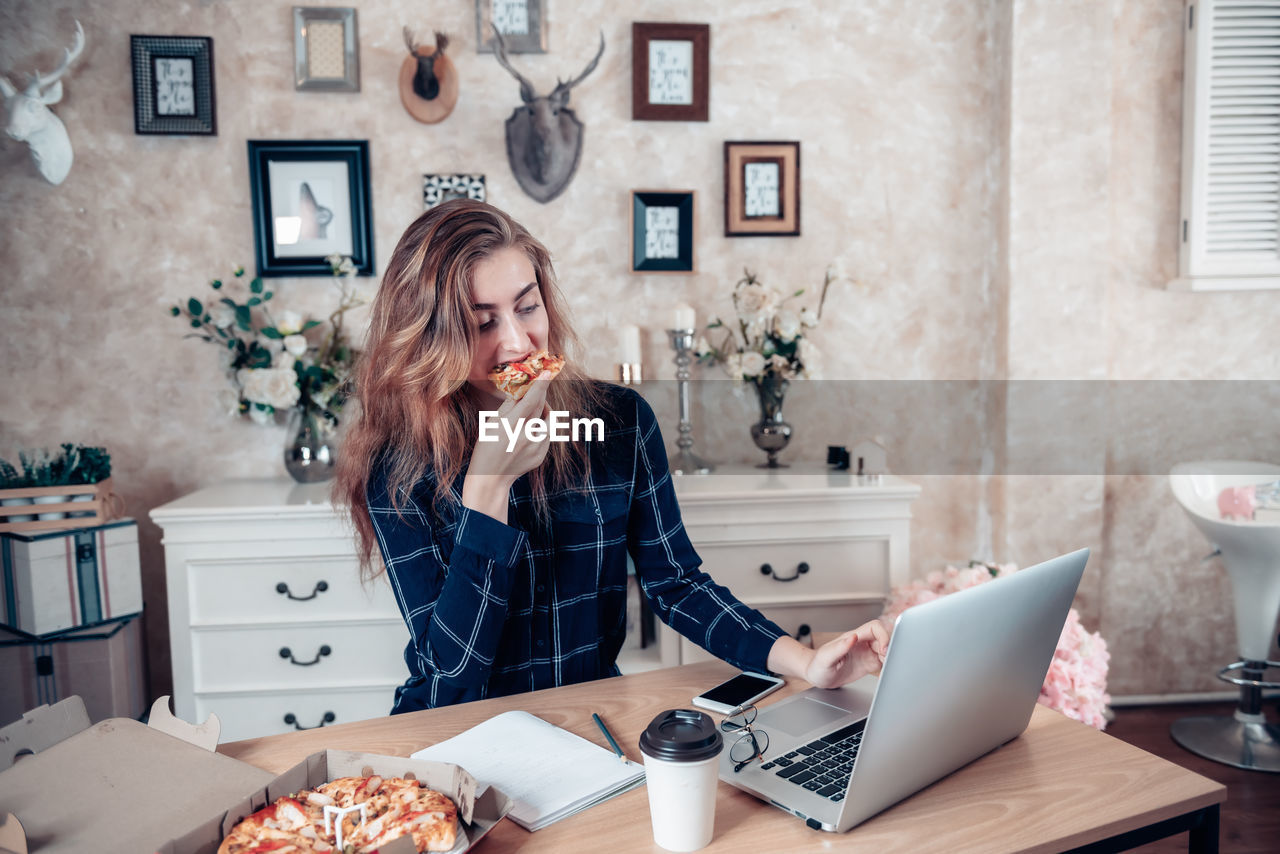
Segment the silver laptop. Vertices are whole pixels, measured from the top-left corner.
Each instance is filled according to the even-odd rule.
[[[843,832],[1023,733],[1028,724],[1088,558],[1084,549],[909,609],[898,618],[878,684],[870,678],[836,690],[811,689],[761,709],[754,726],[768,733],[769,744],[762,762],[751,762],[735,773],[728,749],[721,754],[720,778],[805,820],[810,827]]]

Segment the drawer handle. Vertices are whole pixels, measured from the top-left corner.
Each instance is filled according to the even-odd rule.
[[[296,659],[288,646],[279,649],[279,656],[284,659],[288,659],[291,664],[302,666],[310,666],[318,663],[322,657],[330,655],[332,651],[328,645],[322,645],[319,648],[315,657],[309,661],[300,661]]]
[[[322,727],[326,724],[334,722],[336,718],[335,714],[331,711],[326,711],[320,723],[313,727],[305,727],[298,724],[296,716],[291,712],[284,715],[284,723],[291,725],[297,730],[305,730],[314,729]]]
[[[801,641],[804,637],[812,634],[811,627],[807,624],[802,624],[798,627],[795,637],[797,641]]]
[[[771,565],[767,563],[761,565],[760,571],[762,575],[772,576],[775,581],[782,582],[790,582],[809,572],[811,566],[806,562],[800,562],[793,573],[789,576],[784,577],[776,574]]]
[[[328,585],[326,581],[322,580],[315,585],[312,594],[305,596],[299,596],[295,595],[291,592],[287,583],[281,582],[276,585],[276,591],[280,594],[285,595],[290,599],[296,601],[305,601],[316,598],[319,593],[327,591]]]

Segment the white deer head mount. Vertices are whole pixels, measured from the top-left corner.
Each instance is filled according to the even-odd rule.
[[[77,20],[73,45],[66,49],[62,63],[49,74],[33,73],[24,91],[19,92],[6,77],[0,76],[0,92],[4,96],[8,111],[7,134],[14,139],[27,142],[32,156],[41,175],[52,184],[59,185],[69,172],[73,159],[71,143],[63,123],[50,111],[49,106],[60,101],[63,93],[61,78],[83,51],[85,40],[83,28]]]

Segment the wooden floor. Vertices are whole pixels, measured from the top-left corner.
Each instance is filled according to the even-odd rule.
[[[1231,715],[1235,705],[1214,703],[1116,708],[1116,719],[1105,729],[1108,734],[1221,783],[1228,787],[1228,798],[1220,813],[1220,851],[1224,854],[1275,854],[1280,851],[1280,775],[1241,770],[1204,759],[1186,750],[1174,742],[1169,734],[1172,723],[1182,717],[1206,715]],[[1136,849],[1143,854],[1180,854],[1187,851],[1187,834],[1183,833]],[[1280,721],[1275,701],[1267,701],[1265,713],[1269,722]]]

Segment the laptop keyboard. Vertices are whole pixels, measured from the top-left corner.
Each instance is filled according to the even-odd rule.
[[[834,802],[839,802],[845,797],[855,758],[860,747],[865,723],[864,719],[805,744],[786,754],[762,765],[761,770],[773,772],[777,776]]]

